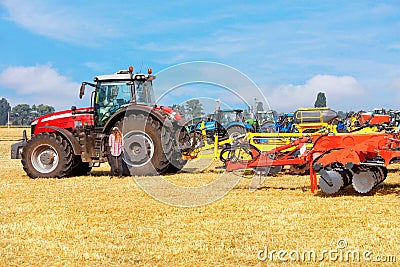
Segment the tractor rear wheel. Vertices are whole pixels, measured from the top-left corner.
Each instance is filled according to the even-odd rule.
[[[141,114],[131,114],[123,120],[123,136],[124,150],[123,161],[126,163],[130,173],[132,175],[144,176],[160,174],[165,172],[169,165],[168,157],[169,159],[173,152],[170,135],[164,133],[165,136],[162,135],[161,124],[157,121],[148,116]]]
[[[67,141],[60,136],[53,133],[49,133],[45,132],[37,135],[31,138],[23,149],[21,161],[24,169],[30,178],[36,178],[40,177],[47,178],[52,178],[56,177],[60,178],[69,175],[72,168],[73,158],[71,147]]]

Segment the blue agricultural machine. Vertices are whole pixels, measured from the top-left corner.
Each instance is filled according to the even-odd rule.
[[[258,111],[254,114],[253,118],[250,118],[245,121],[248,124],[252,125],[253,130],[252,128],[251,132],[263,132],[270,133],[275,132],[275,124],[277,120],[277,113],[274,111],[270,110],[268,111]]]
[[[298,131],[294,123],[294,113],[283,113],[278,116],[272,111],[258,111],[256,117],[253,121],[252,119],[254,128],[255,128],[254,132],[265,133],[293,133]]]
[[[282,113],[278,116],[274,116],[274,120],[264,124],[255,132],[280,133],[311,133],[322,130],[328,128],[338,116],[336,112],[326,107],[321,108],[300,108],[293,113]],[[342,121],[337,120],[337,126],[338,130],[345,131],[345,126]]]
[[[245,121],[243,115],[243,109],[223,109],[225,110],[217,109],[214,114],[210,114],[205,118],[203,118],[199,121],[188,126],[188,130],[190,134],[202,134],[202,131],[205,130],[207,138],[211,144],[212,143],[216,134],[218,134],[219,140],[232,139],[238,135],[245,134],[249,131],[254,131],[254,127],[250,124]]]

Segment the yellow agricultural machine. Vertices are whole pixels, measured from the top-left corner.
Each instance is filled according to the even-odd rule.
[[[320,108],[299,108],[294,114],[294,124],[296,128],[298,133],[311,133],[326,129],[330,129],[332,131],[336,131],[336,127],[331,127],[333,122],[338,116],[336,112],[327,107],[322,107]]]

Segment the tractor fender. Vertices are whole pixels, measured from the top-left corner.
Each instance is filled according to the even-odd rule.
[[[255,127],[256,126],[250,125],[252,124],[245,123],[244,125],[247,131],[254,131]]]
[[[69,131],[63,128],[58,127],[54,126],[43,126],[38,128],[45,129],[50,129],[58,133],[69,142],[73,150],[74,155],[81,155],[81,147],[77,138]]]
[[[114,113],[108,120],[104,126],[102,131],[103,133],[107,133],[110,132],[112,127],[125,116],[126,108],[121,108],[121,109]]]
[[[126,107],[121,109],[112,115],[109,119],[105,125],[103,129],[103,133],[109,132],[112,127],[114,126],[117,121],[119,121],[126,116],[130,115],[131,114],[142,114],[147,115],[158,121],[165,126],[168,127],[172,128],[173,126],[171,121],[161,114],[161,112],[149,106],[141,105],[136,105],[133,107]]]

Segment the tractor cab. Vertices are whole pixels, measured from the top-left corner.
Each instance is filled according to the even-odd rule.
[[[114,74],[97,76],[94,79],[94,83],[83,82],[81,88],[80,93],[80,97],[83,96],[85,89],[85,85],[89,85],[96,88],[92,95],[92,101],[94,109],[94,118],[96,127],[103,127],[113,115],[122,109],[132,104],[139,104],[147,106],[152,106],[155,102],[155,98],[152,83],[156,76],[151,75],[152,72],[150,68],[147,74],[134,74],[131,66],[128,71],[120,71]]]
[[[230,124],[236,122],[243,123],[243,114],[242,116],[243,110],[239,109],[233,109],[231,110],[217,110],[215,116],[216,117],[216,121],[220,123],[223,127],[227,127]]]
[[[390,110],[388,113],[390,117],[390,126],[397,127],[399,127],[400,125],[400,111],[398,110]]]
[[[386,115],[387,113],[385,109],[383,108],[377,108],[373,109],[372,113],[378,115]]]
[[[275,122],[277,119],[273,111],[271,110],[267,110],[269,111],[257,111],[256,116],[258,123],[260,126],[271,123],[275,123]]]

